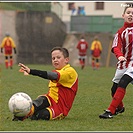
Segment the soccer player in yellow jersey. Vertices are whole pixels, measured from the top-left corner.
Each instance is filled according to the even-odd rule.
[[[10,65],[11,70],[13,66],[13,54],[12,50],[14,49],[14,53],[16,54],[16,46],[13,39],[10,37],[9,33],[6,33],[6,35],[2,41],[1,46],[0,44],[1,52],[2,53],[3,53],[3,49],[4,49],[5,59],[5,65],[7,69]]]
[[[102,51],[102,45],[100,41],[99,41],[97,36],[96,35],[91,45],[90,51],[91,49],[92,62],[91,63],[93,70],[98,69],[100,66],[100,58]]]
[[[52,62],[53,67],[54,65],[55,70],[50,72],[51,71],[44,71],[32,69],[28,68],[28,67],[21,63],[19,63],[19,65],[23,71],[27,72],[29,75],[33,75],[38,76],[42,78],[50,80],[49,85],[49,90],[47,94],[40,95],[37,99],[33,100],[33,105],[31,110],[29,114],[26,116],[22,118],[18,117],[20,118],[14,116],[13,120],[23,120],[28,117],[32,119],[33,120],[40,120],[38,119],[47,120],[62,119],[66,117],[68,114],[71,108],[77,92],[78,88],[78,75],[74,68],[70,66],[69,61],[69,53],[67,49],[66,48],[56,47],[51,50]]]

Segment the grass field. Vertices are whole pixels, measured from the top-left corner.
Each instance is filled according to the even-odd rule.
[[[79,86],[77,95],[72,108],[69,113],[69,114],[66,118],[62,120],[52,121],[45,121],[41,120],[37,121],[32,121],[28,119],[24,121],[11,121],[13,115],[9,112],[8,105],[8,101],[11,96],[12,95],[17,92],[25,92],[30,95],[33,100],[40,94],[47,93],[48,89],[47,87],[48,81],[44,79],[38,77],[30,76],[25,76],[21,73],[18,72],[19,68],[16,64],[12,70],[8,69],[5,69],[5,65],[1,65],[1,69],[0,76],[1,76],[0,83],[0,131],[89,131],[133,131],[133,86],[130,84],[127,89],[127,92],[125,96],[124,100],[126,111],[122,114],[117,115],[112,119],[99,119],[99,114],[103,113],[103,110],[107,108],[111,100],[110,89],[112,84],[111,80],[114,75],[115,69],[114,67],[108,68],[102,67],[97,71],[93,71],[89,66],[82,70],[78,67],[75,67],[79,75]],[[32,68],[35,68],[43,70],[49,70],[53,69],[52,66],[36,65],[31,65],[27,65]]]

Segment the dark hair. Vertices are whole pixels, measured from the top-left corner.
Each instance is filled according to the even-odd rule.
[[[56,50],[58,50],[62,52],[65,58],[69,57],[69,53],[67,49],[66,48],[58,47],[54,47],[51,51],[51,53]]]
[[[4,34],[6,35],[5,36],[9,37],[10,35],[8,32]]]
[[[133,8],[133,3],[127,3],[127,5],[124,10],[123,13],[124,15],[126,11],[128,8]]]

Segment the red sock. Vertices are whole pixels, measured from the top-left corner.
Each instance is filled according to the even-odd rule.
[[[121,102],[118,106],[118,107],[116,108],[121,109],[125,106],[124,105],[122,101]],[[112,94],[112,99],[114,95],[115,94]]]
[[[14,66],[13,65],[13,61],[14,60],[10,59],[10,67]]]
[[[94,69],[95,65],[95,62],[93,60],[92,62],[92,66]]]
[[[5,65],[7,69],[8,67],[8,62],[9,61],[5,60]]]
[[[96,63],[96,68],[99,68],[100,66],[100,64],[98,63]]]
[[[110,110],[112,114],[114,114],[116,109],[120,103],[121,103],[123,98],[124,98],[125,92],[126,92],[124,88],[118,87],[115,94],[109,107],[108,106],[108,110]]]
[[[82,60],[80,60],[80,64],[82,65]]]
[[[121,109],[125,106],[124,105],[122,101],[118,106],[118,107],[116,108]]]

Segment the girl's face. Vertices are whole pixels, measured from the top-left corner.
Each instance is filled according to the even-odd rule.
[[[51,53],[52,59],[52,63],[55,69],[60,70],[61,69],[68,63],[69,59],[70,58],[65,58],[63,54],[60,50],[55,50]]]
[[[133,8],[132,7],[128,7],[130,8],[127,8],[125,12],[122,16],[125,21],[125,22],[132,23],[133,23]]]

